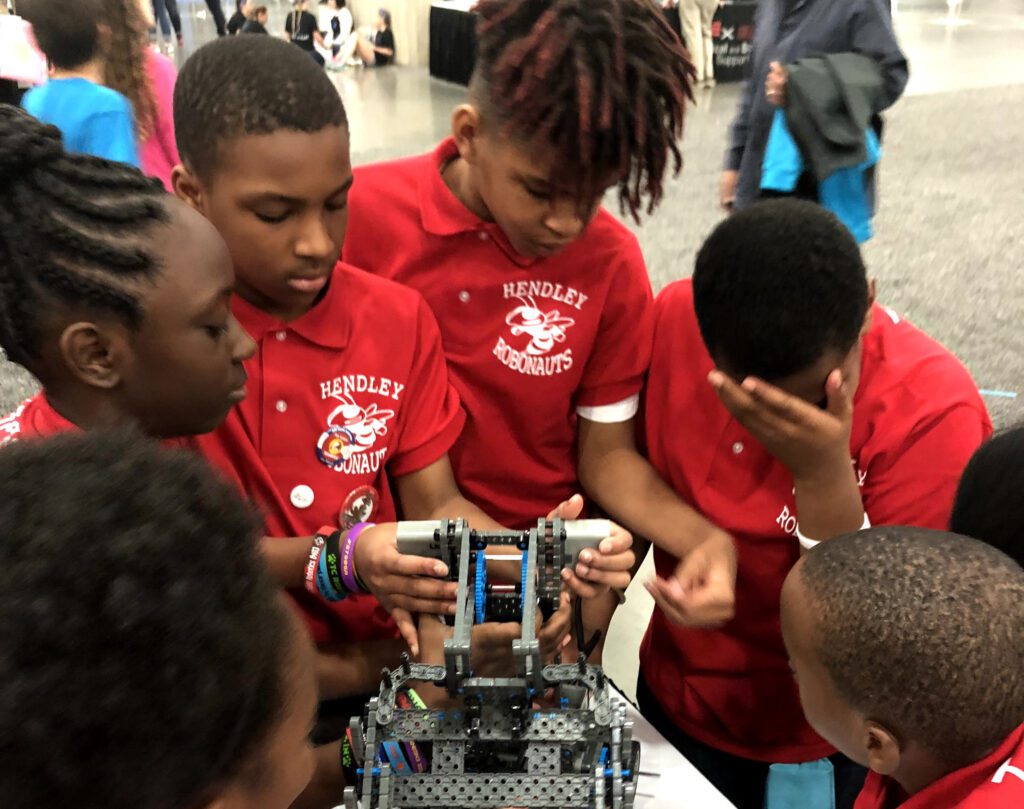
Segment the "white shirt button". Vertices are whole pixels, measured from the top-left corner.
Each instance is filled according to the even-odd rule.
[[[287,334],[285,330],[280,330],[276,332],[276,339],[281,342],[285,341]]]
[[[293,506],[299,509],[304,509],[308,508],[313,504],[315,497],[313,490],[307,485],[301,484],[294,487],[290,494],[290,500]]]
[[[287,409],[287,403],[283,400],[278,400],[275,405],[276,410],[280,413],[284,413]]]
[[[470,300],[470,294],[467,290],[463,290],[459,292],[458,298],[461,302],[466,303]]]
[[[486,231],[479,231],[478,234],[478,238],[482,241],[486,241],[489,237]]]
[[[737,455],[743,452],[744,446],[742,442],[738,441],[732,444],[732,452]]]

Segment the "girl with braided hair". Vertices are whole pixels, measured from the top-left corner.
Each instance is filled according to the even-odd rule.
[[[0,344],[9,359],[36,375],[43,389],[0,423],[0,440],[131,422],[153,437],[168,438],[209,432],[245,394],[246,376],[241,362],[253,354],[254,345],[230,313],[229,301],[234,279],[230,258],[222,239],[207,221],[135,169],[119,163],[64,151],[59,131],[10,106],[0,105],[0,240]]]

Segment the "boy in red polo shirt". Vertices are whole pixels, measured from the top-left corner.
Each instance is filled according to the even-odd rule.
[[[377,688],[381,666],[394,665],[404,647],[387,615],[374,598],[356,595],[334,605],[301,588],[312,534],[340,529],[352,537],[370,521],[393,521],[399,514],[416,520],[463,516],[480,528],[498,525],[463,497],[453,481],[447,454],[466,418],[449,383],[438,328],[422,298],[413,291],[337,262],[349,214],[348,195],[352,180],[344,106],[329,79],[298,51],[272,38],[218,40],[198,50],[183,67],[175,88],[175,127],[184,164],[174,171],[175,192],[210,219],[228,243],[237,274],[234,313],[259,346],[248,366],[250,395],[215,433],[201,440],[201,449],[263,507],[273,570],[300,605],[322,650],[320,677],[323,698],[361,695]],[[611,539],[613,565],[629,567],[628,534]],[[629,573],[616,571],[607,583],[622,583]],[[564,629],[568,616],[560,615],[552,630]],[[605,562],[603,554],[594,554],[594,568]]]
[[[762,808],[769,765],[812,761],[836,752],[803,721],[779,634],[778,592],[804,546],[870,524],[909,524],[945,528],[957,481],[969,457],[992,428],[974,381],[952,354],[892,311],[877,304],[855,241],[833,216],[812,203],[781,199],[751,207],[721,223],[700,250],[693,279],[669,285],[657,298],[654,350],[645,397],[645,437],[649,464],[624,442],[614,454],[630,485],[590,489],[614,517],[654,542],[658,580],[650,585],[658,604],[642,646],[638,698],[645,715],[739,808]],[[834,758],[838,807],[851,805],[863,773],[841,758]]]
[[[1024,572],[1016,563],[989,545],[956,534],[896,527],[870,530],[829,540],[809,552],[788,575],[781,594],[781,628],[807,720],[825,739],[870,770],[855,809],[1018,809],[1024,805],[1024,600]]]
[[[622,206],[635,216],[658,205],[667,166],[680,167],[678,141],[689,91],[689,65],[678,39],[649,0],[482,0],[474,9],[479,18],[477,59],[467,102],[453,113],[452,136],[429,155],[357,169],[344,260],[421,291],[437,318],[450,371],[468,419],[450,454],[457,482],[468,497],[506,525],[527,526],[552,498],[566,499],[604,459],[589,450],[603,431],[631,431],[650,351],[652,295],[646,268],[636,238],[599,204],[606,191],[614,186]]]

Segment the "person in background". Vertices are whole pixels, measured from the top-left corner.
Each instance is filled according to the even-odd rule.
[[[387,65],[393,62],[395,54],[395,41],[391,26],[391,15],[386,9],[379,9],[376,30],[372,40],[362,35],[358,32],[353,32],[345,46],[337,56],[338,60],[349,61],[354,55],[367,67],[378,67]]]
[[[354,22],[351,12],[346,6],[346,0],[323,0],[318,11],[318,21],[319,29],[323,34],[332,56],[336,56],[351,35],[354,28]]]
[[[110,31],[110,46],[104,68],[104,85],[121,93],[131,102],[135,115],[135,131],[138,142],[141,168],[145,174],[158,178],[167,191],[171,191],[171,171],[179,161],[174,135],[172,102],[176,71],[172,60],[148,47],[147,24],[137,0],[102,0],[106,24]]]
[[[252,8],[250,0],[239,0],[234,13],[227,22],[226,27],[228,35],[235,35],[241,32],[245,24],[252,17]]]
[[[241,29],[241,33],[246,34],[269,34],[266,26],[269,19],[269,14],[267,6],[258,6],[253,9],[251,19],[247,20]]]
[[[131,103],[124,95],[103,85],[111,33],[104,21],[103,0],[82,0],[69,4],[56,0],[27,0],[19,5],[19,10],[32,26],[38,44],[52,66],[50,82],[27,92],[22,100],[23,108],[36,118],[61,130],[67,151],[86,153],[139,167],[139,156]]]
[[[893,31],[889,4],[883,0],[847,0],[841,3],[830,0],[762,0],[758,3],[754,25],[755,32],[750,69],[731,130],[720,187],[720,205],[727,210],[746,206],[760,198],[761,169],[776,107],[785,104],[786,65],[803,58],[853,52],[868,57],[877,63],[883,83],[879,108],[871,111],[876,114],[887,108],[899,98],[908,80],[908,66]]]
[[[680,0],[679,7],[683,36],[696,69],[696,81],[698,85],[709,88],[715,86],[713,53],[712,24],[720,0]]]
[[[227,35],[225,17],[220,4],[220,0],[205,0],[207,6],[213,18],[215,25],[218,38]]]
[[[1024,574],[1012,559],[980,541],[944,532],[905,527],[884,527],[832,539],[809,552],[788,576],[781,594],[781,628],[805,717],[823,738],[870,770],[855,809],[1020,809],[1024,802]],[[801,795],[789,806],[812,806]]]
[[[135,434],[98,431],[20,442],[0,449],[0,478],[5,482],[0,507],[0,737],[0,806],[23,809],[65,806],[80,809],[287,809],[311,778],[314,758],[307,736],[317,705],[311,641],[276,591],[258,553],[259,520],[195,454],[165,449]],[[60,563],[74,547],[74,563]]]
[[[185,46],[182,34],[180,15],[177,4],[177,0],[151,0],[152,20],[149,28],[151,37],[156,38],[155,25],[159,23],[161,33],[166,41],[162,48],[168,54],[174,53],[175,48],[171,38],[172,27],[173,29],[178,48]]]
[[[288,39],[303,50],[307,51],[314,60],[322,66],[326,63],[324,57],[316,51],[316,46],[326,50],[325,41],[317,26],[317,20],[308,10],[308,0],[294,0],[293,9],[285,20],[285,31]]]

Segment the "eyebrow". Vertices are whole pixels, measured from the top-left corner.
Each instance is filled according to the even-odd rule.
[[[229,284],[219,290],[210,296],[199,305],[196,306],[193,313],[195,317],[200,318],[205,316],[211,312],[225,298],[229,299],[234,290],[233,284]]]
[[[263,201],[271,200],[290,204],[301,203],[305,201],[303,199],[279,193],[269,191],[251,195],[250,199],[254,201],[258,200]],[[332,191],[327,197],[330,198],[346,192],[350,190],[354,181],[354,177],[350,177],[347,181],[337,188]]]

